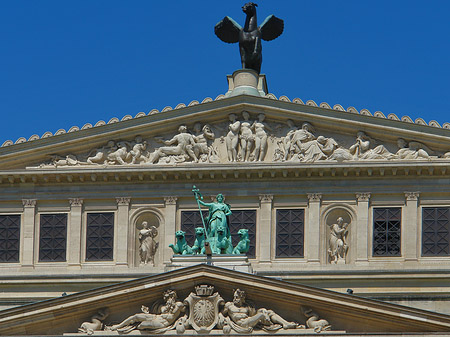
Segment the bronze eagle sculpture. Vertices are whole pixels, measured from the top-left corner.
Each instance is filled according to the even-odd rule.
[[[284,21],[270,14],[258,28],[256,10],[257,4],[250,2],[241,7],[243,11],[246,15],[246,19],[244,28],[231,18],[227,16],[215,25],[215,34],[223,41],[227,43],[234,43],[239,42],[239,46],[242,66],[243,69],[254,69],[259,75],[262,61],[262,48],[261,39],[268,41],[275,39],[282,34],[284,27]]]

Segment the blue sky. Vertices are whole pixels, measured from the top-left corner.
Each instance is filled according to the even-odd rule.
[[[245,17],[241,10],[244,1],[192,1],[40,0],[0,0],[0,38],[2,49],[0,56],[0,110],[2,121],[0,125],[0,144],[5,141],[58,130],[123,116],[176,105],[219,95],[227,90],[226,75],[240,68],[238,46],[223,43],[213,33],[213,26],[227,14],[243,25]],[[258,2],[258,19],[260,24],[268,14],[274,14],[285,21],[285,31],[277,40],[263,43],[262,73],[266,74],[270,91],[278,97],[282,95],[321,102],[382,112],[437,121],[441,124],[450,121],[450,19],[450,1],[431,1],[381,0],[373,1],[299,0],[285,1],[263,0]]]

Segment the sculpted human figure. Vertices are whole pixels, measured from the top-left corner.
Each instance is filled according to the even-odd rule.
[[[209,125],[205,124],[202,128],[200,123],[195,123],[193,130],[197,134],[194,138],[195,144],[193,148],[195,156],[198,162],[203,156],[207,156],[205,162],[209,160],[212,154],[211,141],[213,141],[215,136]]]
[[[227,220],[227,216],[231,215],[232,213],[229,206],[224,203],[224,197],[222,194],[218,194],[215,202],[207,203],[202,201],[196,193],[195,196],[198,203],[209,208],[209,214],[207,219],[207,237],[217,239],[218,235],[217,230],[219,226],[223,226],[226,238],[230,237],[230,233],[228,224]]]
[[[293,138],[294,135],[297,130],[297,128],[294,124],[294,122],[290,119],[288,119],[287,122],[289,129],[285,137],[283,137],[283,140],[284,156],[283,160],[285,161],[289,159],[290,158],[292,142]]]
[[[240,160],[245,162],[249,161],[252,148],[254,144],[254,136],[251,127],[250,120],[249,122],[250,116],[247,111],[243,111],[242,114],[244,120],[242,121],[240,131]]]
[[[238,153],[237,151],[239,142],[240,122],[237,120],[237,116],[234,114],[230,114],[229,117],[230,123],[228,128],[229,130],[225,138],[228,156],[228,160],[231,162],[235,162],[237,161]]]
[[[142,312],[131,316],[126,319],[119,324],[108,327],[108,330],[123,332],[127,332],[134,329],[143,330],[154,330],[168,327],[174,323],[186,309],[183,303],[177,300],[177,293],[173,290],[168,290],[164,292],[163,297],[165,304],[160,308],[160,312],[157,314],[149,313],[149,308],[145,306],[141,307]],[[134,327],[135,324],[139,324],[135,327]]]
[[[107,162],[107,155],[117,150],[117,146],[116,146],[114,141],[111,140],[107,142],[106,146],[103,147],[98,149],[92,150],[87,159],[87,163],[90,164],[106,164]]]
[[[302,124],[302,128],[294,132],[292,139],[291,151],[298,154],[298,158],[302,161],[309,162],[326,159],[327,157],[323,152],[317,140],[313,133],[313,129],[311,124],[307,122]]]
[[[157,236],[158,232],[155,226],[149,227],[147,221],[142,221],[142,228],[139,232],[139,238],[140,246],[139,248],[141,263],[146,264],[151,261],[153,265],[155,265],[154,261],[154,257],[159,244],[154,238]]]
[[[267,140],[268,137],[265,129],[271,130],[269,126],[264,124],[263,122],[265,118],[265,114],[261,113],[258,116],[258,120],[253,123],[252,127],[255,131],[255,161],[263,161],[265,157],[267,150],[268,143]]]
[[[246,295],[244,291],[237,289],[234,292],[233,301],[225,304],[223,312],[223,315],[229,317],[233,323],[240,327],[249,329],[249,331],[257,325],[261,325],[266,327],[270,330],[275,330],[280,328],[287,329],[294,329],[300,326],[296,323],[287,321],[273,311],[263,308],[257,310],[253,307],[247,304],[245,300]]]
[[[349,149],[350,153],[354,156],[355,159],[389,159],[393,158],[393,154],[388,151],[383,145],[377,145],[374,149],[370,149],[372,139],[368,136],[362,131],[358,131],[356,141]]]
[[[147,141],[143,140],[141,136],[136,136],[134,145],[132,145],[132,149],[127,155],[127,161],[131,160],[131,164],[139,163],[145,161],[146,158],[143,155],[144,150],[145,152],[147,145]]]
[[[399,149],[395,155],[400,159],[430,159],[430,154],[432,154],[432,150],[431,150],[425,145],[419,142],[412,141],[408,143],[405,139],[399,138],[397,142]]]
[[[150,159],[151,163],[157,163],[161,157],[169,155],[185,155],[186,159],[190,158],[195,161],[197,161],[197,158],[194,153],[193,149],[195,145],[195,141],[193,135],[187,133],[187,128],[185,125],[181,125],[178,129],[179,133],[170,140],[162,141],[164,140],[157,140],[169,146],[164,146],[159,148],[155,150]]]
[[[117,147],[119,148],[112,152],[111,152],[106,156],[107,160],[107,163],[111,165],[118,164],[125,165],[126,163],[125,161],[127,157],[127,151],[128,153],[127,147],[127,143],[124,141],[122,141],[117,143]]]
[[[348,233],[348,223],[344,223],[343,217],[338,217],[335,224],[330,225],[330,235],[328,252],[329,258],[331,263],[338,263],[338,260],[342,259],[345,262],[346,255],[348,250],[348,245],[346,240]]]

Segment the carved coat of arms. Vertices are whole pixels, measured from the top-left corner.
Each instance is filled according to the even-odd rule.
[[[200,286],[195,287],[196,294],[192,293],[185,299],[184,303],[189,306],[189,316],[188,320],[192,327],[198,332],[209,332],[215,327],[218,322],[219,316],[219,305],[225,302],[218,292],[213,294],[214,287],[207,285],[200,285]]]

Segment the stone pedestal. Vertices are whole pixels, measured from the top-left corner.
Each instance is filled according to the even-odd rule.
[[[235,71],[232,75],[227,75],[227,78],[229,87],[228,91],[225,95],[225,97],[229,97],[246,94],[247,95],[265,97],[268,92],[266,79],[265,75],[258,74],[256,71],[249,69],[243,69]]]
[[[248,273],[253,273],[253,270],[247,256],[243,255],[215,255],[211,256],[201,255],[173,255],[169,264],[166,265],[165,270],[166,272],[181,268],[187,267],[199,264],[206,264],[232,270]]]

